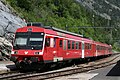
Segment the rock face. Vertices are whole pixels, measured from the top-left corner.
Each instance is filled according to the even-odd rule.
[[[92,10],[98,15],[100,15],[100,16],[105,18],[111,20],[111,18],[115,17],[115,20],[117,16],[118,18],[120,16],[119,12],[120,14],[120,1],[118,0],[75,0],[77,1],[84,6]]]
[[[12,45],[9,41],[2,37],[0,37],[0,60],[8,60],[10,57],[11,52],[12,48]]]
[[[14,34],[17,28],[19,28],[27,24],[18,16],[13,13],[9,5],[6,4],[4,0],[0,0],[0,60],[4,60],[8,58],[10,55],[12,47],[12,44],[11,43],[14,37]]]

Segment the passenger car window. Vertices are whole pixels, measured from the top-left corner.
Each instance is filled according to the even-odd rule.
[[[59,47],[62,47],[64,45],[62,43],[64,42],[61,40],[59,42]]]
[[[74,46],[75,42],[73,40],[72,42],[72,49],[74,49]]]
[[[79,42],[76,42],[76,49],[79,49]]]
[[[68,42],[68,49],[71,49],[71,44],[69,39]]]
[[[64,40],[64,44],[63,49],[66,50],[66,46],[67,40]]]

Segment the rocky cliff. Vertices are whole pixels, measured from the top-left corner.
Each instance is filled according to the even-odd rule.
[[[105,18],[111,20],[111,18],[115,18],[118,17],[116,18],[120,17],[120,13],[119,15],[120,11],[120,1],[118,0],[75,0],[77,1],[84,6],[92,10],[97,14],[100,15],[100,16]]]
[[[104,20],[105,18],[107,22],[105,23],[107,24],[102,26],[113,27],[111,30],[112,38],[110,38],[114,41],[112,41],[116,47],[117,45],[119,49],[120,45],[120,0],[75,0],[78,2],[82,5],[88,9],[86,10],[89,10],[93,12],[93,16],[94,15],[98,15],[104,18]],[[92,17],[96,18],[94,16]]]
[[[26,24],[23,20],[23,19],[20,18],[16,13],[17,12],[13,12],[15,11],[4,1],[6,0],[1,0],[0,3],[0,60],[7,60],[7,58],[9,58],[11,52],[12,46],[11,42],[14,37],[14,34],[17,28],[19,28],[25,25]]]

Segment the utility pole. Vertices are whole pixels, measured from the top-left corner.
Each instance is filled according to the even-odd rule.
[[[93,13],[92,19],[93,17],[92,21],[93,19],[92,23],[94,28],[95,26],[95,15]]]

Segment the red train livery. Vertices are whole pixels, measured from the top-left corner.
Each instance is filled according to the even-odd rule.
[[[41,23],[40,25],[32,23],[27,26],[17,29],[15,36],[15,38],[13,46],[13,50],[11,56],[12,61],[14,61],[16,65],[22,66],[21,63],[28,63],[26,64],[38,63],[42,64],[58,62],[70,61],[74,59],[78,59],[85,58],[101,56],[108,55],[112,54],[112,47],[109,45],[102,43],[98,42],[82,37],[82,35],[80,35],[66,31],[62,30],[52,27],[42,27]]]

